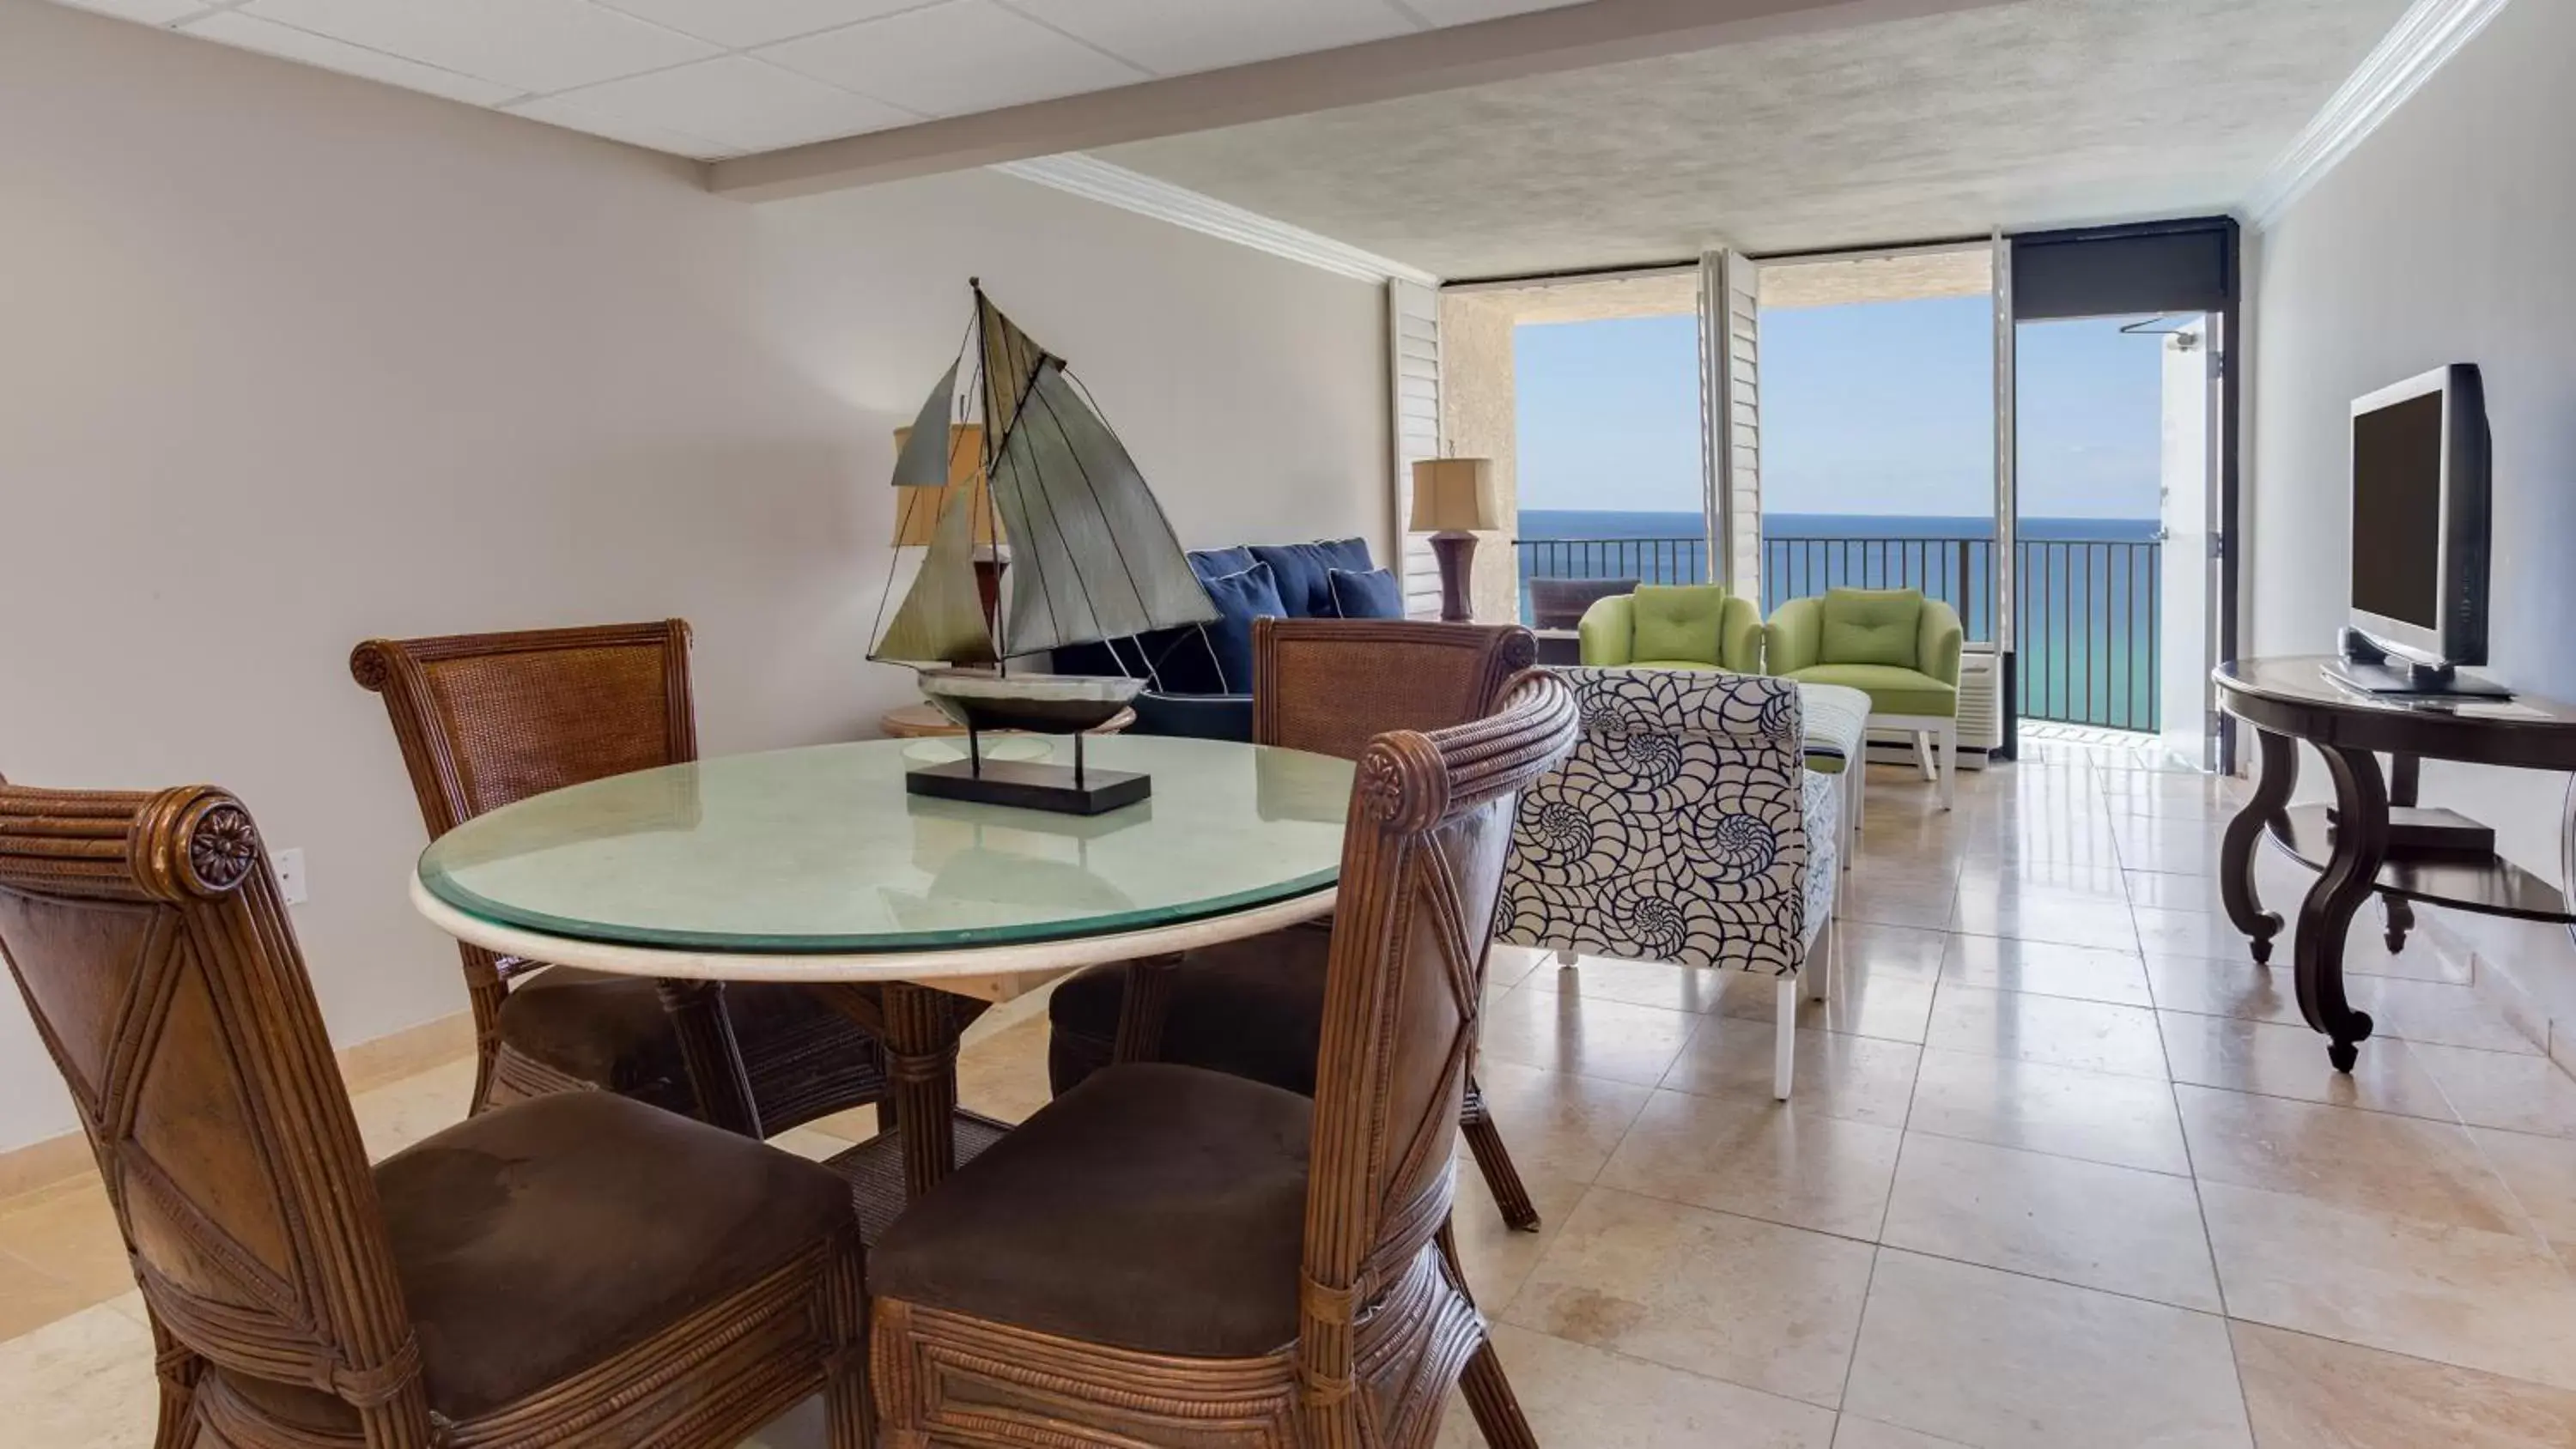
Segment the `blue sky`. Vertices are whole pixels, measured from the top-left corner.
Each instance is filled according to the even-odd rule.
[[[1765,312],[1763,323],[1766,506],[1782,513],[1980,516],[1991,510],[1991,303],[1974,297]],[[1519,503],[1529,509],[1696,511],[1700,472],[1695,318],[1681,316],[1522,326],[1516,329]],[[2025,325],[2019,335],[2022,512],[2029,517],[2153,518],[2158,508],[2161,341],[2118,333],[2119,321]]]

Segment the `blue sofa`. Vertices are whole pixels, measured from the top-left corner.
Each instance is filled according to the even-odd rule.
[[[1252,716],[1248,671],[1250,618],[1270,610],[1242,608],[1237,589],[1211,591],[1231,616],[1217,624],[1165,631],[1055,651],[1052,666],[1058,673],[1142,677],[1152,681],[1134,703],[1138,733],[1250,741]],[[1376,567],[1362,538],[1287,545],[1250,545],[1188,552],[1190,565],[1204,583],[1240,576],[1258,564],[1268,567],[1282,617],[1345,617],[1334,604],[1332,570],[1367,573]],[[1238,663],[1231,672],[1222,661],[1231,630],[1243,634]]]

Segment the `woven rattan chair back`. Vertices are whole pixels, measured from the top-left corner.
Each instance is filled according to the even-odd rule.
[[[1434,1362],[1459,1362],[1484,1333],[1467,1296],[1441,1274],[1439,1255],[1425,1251],[1448,1221],[1453,1181],[1452,1160],[1483,995],[1485,958],[1519,792],[1570,753],[1580,727],[1571,693],[1555,678],[1532,670],[1513,679],[1496,714],[1434,733],[1396,732],[1378,737],[1361,757],[1349,814],[1331,952],[1311,1152],[1299,1355],[1313,1444],[1343,1444],[1349,1395],[1364,1391],[1376,1399],[1372,1421],[1389,1425],[1436,1409],[1410,1380],[1410,1355],[1358,1354],[1355,1324],[1368,1321],[1373,1346],[1387,1333],[1421,1333]],[[1389,1431],[1385,1443],[1417,1442],[1407,1434]],[[1373,1378],[1362,1363],[1380,1364],[1387,1377]]]
[[[361,1410],[374,1445],[425,1446],[431,1441],[417,1354],[358,1131],[266,856],[247,812],[227,793],[199,786],[146,795],[50,791],[0,785],[0,941],[39,1033],[75,1100],[157,1330],[183,1352],[254,1377],[319,1385]]]
[[[1535,637],[1519,626],[1482,626],[1400,620],[1263,619],[1254,622],[1254,742],[1357,760],[1375,736],[1396,729],[1431,730],[1479,719],[1490,713],[1505,683],[1535,662]]]

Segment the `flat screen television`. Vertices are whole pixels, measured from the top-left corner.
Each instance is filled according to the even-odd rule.
[[[2473,364],[2455,364],[2373,393],[2352,404],[2350,605],[2351,629],[2400,662],[2443,667],[2486,663],[2490,527],[2490,449],[2480,373]]]

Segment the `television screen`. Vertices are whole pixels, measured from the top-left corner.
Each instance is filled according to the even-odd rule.
[[[2440,570],[2444,531],[2442,486],[2445,443],[2445,395],[2437,391],[2357,415],[2353,422],[2352,604],[2357,609],[2431,631],[2440,627]]]

